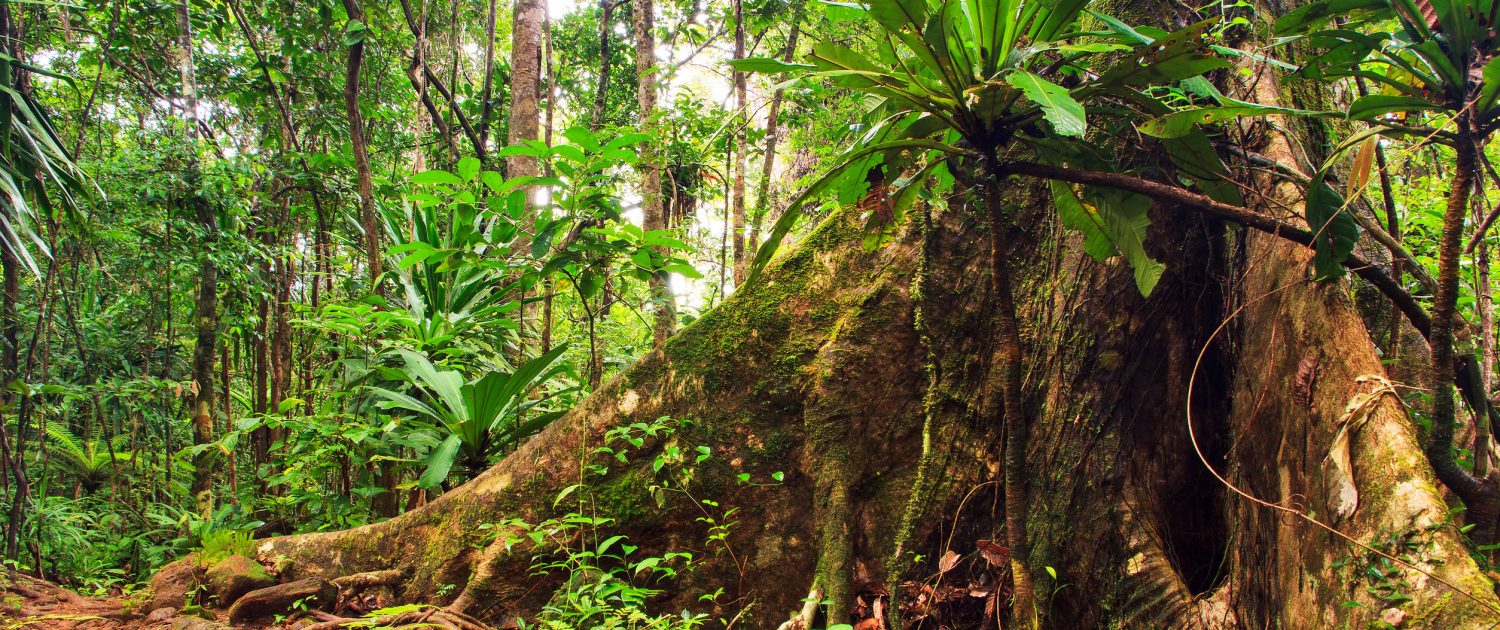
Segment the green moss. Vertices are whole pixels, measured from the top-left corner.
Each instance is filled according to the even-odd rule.
[[[636,468],[627,473],[611,476],[606,482],[594,488],[592,494],[597,501],[601,512],[615,518],[622,524],[629,525],[655,512],[657,508],[648,490],[654,481],[645,469]]]

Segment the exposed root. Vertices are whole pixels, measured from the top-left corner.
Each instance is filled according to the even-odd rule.
[[[469,616],[457,611],[441,608],[432,607],[419,610],[413,610],[376,618],[347,618],[321,612],[313,612],[314,617],[320,621],[303,629],[306,630],[334,630],[347,627],[374,627],[400,629],[405,628],[442,628],[452,630],[488,630],[490,627]]]
[[[777,630],[811,630],[819,602],[823,599],[823,590],[815,577],[811,588],[798,615],[782,623]]]

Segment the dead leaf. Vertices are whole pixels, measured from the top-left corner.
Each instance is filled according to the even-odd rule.
[[[1373,135],[1361,144],[1356,154],[1351,167],[1348,179],[1345,198],[1353,199],[1362,194],[1363,190],[1369,181],[1375,156],[1375,151],[1378,141]]]
[[[1379,375],[1367,375],[1356,378],[1357,385],[1371,382],[1375,384],[1374,391],[1356,393],[1348,403],[1339,421],[1339,427],[1325,459],[1324,474],[1330,510],[1335,516],[1335,522],[1346,519],[1352,515],[1358,506],[1359,497],[1354,478],[1351,441],[1355,433],[1368,421],[1381,398],[1388,394],[1400,401],[1399,397],[1389,381]]]
[[[955,552],[948,549],[939,561],[939,570],[940,574],[945,574],[951,571],[958,563],[961,557]]]
[[[1007,568],[1010,556],[1010,550],[1006,547],[990,540],[978,540],[977,545],[983,556],[989,564],[997,568]]]

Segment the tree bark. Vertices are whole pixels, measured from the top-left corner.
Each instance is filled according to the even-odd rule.
[[[1292,497],[1323,514],[1332,497],[1322,472],[1344,408],[1382,369],[1369,335],[1342,287],[1307,284],[1308,250],[1259,232],[1241,237],[1251,256],[1240,262],[1217,232],[1223,225],[1187,209],[1155,209],[1151,244],[1175,235],[1186,242],[1154,253],[1169,266],[1150,301],[1140,299],[1128,268],[1093,263],[1033,188],[1011,189],[1005,199],[1024,208],[1011,256],[1017,336],[1024,346],[1018,403],[1037,410],[1021,466],[989,447],[1004,441],[1005,427],[973,422],[988,377],[981,356],[999,341],[999,305],[986,289],[989,245],[968,228],[974,201],[937,213],[929,240],[934,275],[919,298],[910,284],[924,241],[910,231],[875,253],[863,251],[857,210],[842,210],[766,273],[585,400],[580,406],[475,481],[395,520],[351,531],[270,539],[259,546],[261,559],[284,558],[284,580],[399,568],[406,600],[454,604],[490,620],[536,614],[563,577],[530,574],[530,550],[488,544],[476,524],[554,516],[553,496],[577,480],[591,450],[614,427],[664,416],[696,420],[674,443],[707,445],[721,463],[692,486],[739,515],[726,543],[742,560],[713,555],[669,588],[661,610],[694,608],[694,593],[726,587],[715,614],[730,616],[755,603],[741,627],[773,627],[800,606],[812,574],[856,575],[842,593],[872,602],[875,584],[906,584],[902,601],[916,602],[920,584],[939,575],[937,561],[950,548],[966,559],[962,566],[999,581],[1010,567],[989,565],[974,549],[1010,529],[996,510],[1007,469],[1025,466],[1029,544],[1017,560],[1058,573],[1037,578],[1041,620],[1080,627],[1360,626],[1389,606],[1367,590],[1363,554],[1297,520],[1234,497],[1193,456],[1195,443],[1231,482],[1273,502]],[[1465,594],[1399,564],[1388,570],[1414,600],[1395,607],[1440,627],[1483,627],[1498,619],[1495,597],[1464,549],[1417,445],[1415,429],[1398,400],[1384,395],[1350,437],[1353,481],[1363,500],[1339,528],[1370,544],[1399,535],[1417,564]],[[622,488],[608,508],[622,515],[618,531],[648,554],[707,534],[692,505],[649,499],[650,460],[667,445],[651,442],[597,485]],[[921,565],[887,567],[893,528],[923,460],[933,463],[934,487],[910,538]],[[1304,396],[1295,385],[1297,366],[1309,352],[1321,355],[1317,377]],[[923,354],[912,318],[918,298],[929,322],[931,354]],[[933,451],[923,455],[920,436],[925,414],[933,415]],[[742,471],[759,481],[784,471],[782,484],[744,485],[733,482]],[[949,619],[978,621],[981,613],[948,607]],[[463,585],[456,601],[439,594],[444,584]],[[1235,312],[1231,339],[1213,333]]]
[[[598,76],[595,92],[595,98],[590,119],[590,129],[597,132],[603,125],[607,106],[610,75],[610,35],[613,24],[613,12],[616,5],[614,0],[600,0],[599,47],[600,52],[599,59]]]
[[[512,31],[509,136],[508,143],[514,145],[527,141],[540,139],[540,83],[543,23],[547,6],[540,0],[517,0],[515,4]],[[535,157],[521,155],[507,156],[506,176],[510,178],[539,175],[539,166]]]
[[[657,82],[656,40],[654,29],[654,0],[634,0],[631,6],[633,35],[635,40],[635,61],[637,73],[637,100],[642,132],[653,136],[653,140],[641,145],[637,168],[640,175],[643,224],[645,231],[668,229],[662,197],[660,148],[656,146],[653,133],[659,123],[656,118]],[[676,305],[667,274],[659,271],[653,275],[649,283],[655,308],[654,338],[657,347],[661,347],[676,329]]]
[[[761,178],[757,186],[756,203],[749,219],[749,230],[746,236],[746,250],[750,252],[749,257],[753,258],[759,246],[759,233],[770,207],[770,197],[777,147],[780,137],[780,111],[784,101],[785,89],[776,89],[772,97],[767,114],[765,146],[762,157]],[[782,61],[790,63],[794,58],[800,34],[800,29],[805,9],[804,4],[799,2],[790,23],[787,43],[782,55]]]
[[[745,72],[734,70],[732,75],[736,104],[734,165],[731,218],[732,228],[732,247],[734,271],[734,279],[736,286],[743,284],[748,273],[746,250],[746,181],[745,174],[748,158],[748,137],[749,117],[747,79]],[[735,23],[733,59],[743,59],[746,55],[743,0],[733,0],[733,10]]]
[[[494,106],[493,101],[493,83],[496,34],[497,0],[488,0],[487,6],[485,32],[486,36],[481,95],[481,115],[479,123],[479,137],[482,145],[488,145],[490,127],[492,120]]]
[[[379,218],[376,213],[373,189],[373,180],[363,119],[359,104],[360,79],[365,49],[365,35],[361,34],[359,39],[348,47],[343,96],[358,182],[359,214],[363,235],[362,243],[365,250],[365,264],[371,292],[380,293],[377,281],[382,271],[382,257]],[[364,24],[366,18],[359,0],[342,0],[350,23]]]
[[[178,38],[178,62],[187,132],[193,148],[189,152],[187,169],[188,202],[205,234],[200,254],[202,258],[195,307],[195,342],[192,373],[195,395],[192,432],[194,446],[200,449],[193,459],[194,475],[191,489],[199,513],[208,514],[213,508],[213,481],[218,462],[215,452],[207,446],[214,441],[214,366],[218,329],[217,300],[217,266],[213,259],[218,233],[217,213],[201,194],[201,170],[197,157],[199,134],[197,88],[194,74],[193,45],[189,3],[185,0],[177,5]]]

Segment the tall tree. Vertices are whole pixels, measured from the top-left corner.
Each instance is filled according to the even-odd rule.
[[[373,179],[363,119],[360,107],[360,77],[369,30],[360,0],[342,0],[348,19],[345,30],[345,39],[348,44],[343,97],[358,182],[359,214],[363,235],[363,245],[365,252],[365,264],[372,291],[379,291],[376,282],[382,271],[382,258],[379,220],[376,212],[373,188]]]
[[[206,515],[213,505],[212,488],[217,459],[215,450],[206,448],[214,439],[214,365],[218,335],[217,286],[218,268],[213,258],[218,236],[217,213],[202,193],[202,170],[197,154],[200,137],[200,122],[198,118],[198,102],[193,53],[194,49],[189,1],[184,0],[177,5],[178,39],[177,61],[181,84],[182,110],[191,147],[187,153],[186,177],[187,201],[204,233],[198,291],[195,303],[195,325],[196,337],[192,367],[193,384],[196,391],[192,427],[193,443],[199,449],[194,458],[194,474],[191,488],[199,511]]]
[[[648,231],[667,229],[661,189],[661,157],[659,148],[655,144],[654,131],[658,123],[656,110],[658,71],[656,60],[656,40],[654,30],[654,4],[652,0],[635,0],[631,7],[637,77],[637,99],[642,131],[654,137],[642,146],[637,167],[640,177],[643,228]],[[661,346],[674,331],[676,323],[676,307],[667,276],[663,271],[652,274],[650,285],[656,312],[654,334],[656,346]]]
[[[479,133],[481,144],[487,146],[494,108],[493,97],[493,88],[494,82],[497,6],[497,0],[488,0],[486,18],[482,85],[481,92],[481,113],[479,125]]]
[[[600,11],[599,24],[599,58],[594,102],[590,120],[590,129],[596,131],[601,128],[606,114],[610,76],[610,36],[613,25],[613,12],[616,6],[616,2],[609,0],[599,0]]]
[[[736,287],[744,282],[748,268],[746,262],[746,199],[746,172],[748,157],[747,145],[749,121],[747,79],[745,71],[735,69],[732,74],[736,104],[734,163],[733,167],[732,236],[734,278]],[[733,58],[737,60],[744,59],[746,54],[743,0],[733,0],[734,30],[734,47]]]
[[[755,252],[759,245],[759,234],[770,205],[770,194],[777,149],[780,138],[780,114],[785,95],[785,89],[778,87],[774,92],[767,113],[765,144],[762,156],[761,178],[758,183],[755,205],[748,220],[750,224],[746,238],[746,251]],[[789,25],[789,34],[781,59],[784,63],[790,63],[795,55],[800,34],[800,29],[805,11],[805,2],[798,2]]]
[[[509,133],[508,142],[513,145],[540,138],[540,88],[543,29],[546,8],[542,0],[518,0],[515,4],[512,30]],[[511,178],[536,175],[540,172],[536,158],[531,156],[513,155],[507,158],[506,175]]]

